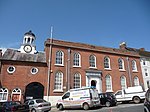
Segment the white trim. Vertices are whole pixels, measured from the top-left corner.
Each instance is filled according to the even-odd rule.
[[[81,67],[81,57],[80,53],[76,52],[75,52],[73,56],[73,67]],[[79,56],[79,66],[75,65],[74,61],[75,59],[75,54]]]
[[[15,94],[19,95],[19,101],[21,101],[21,89],[20,88],[17,88],[13,89],[13,90],[11,94],[11,101],[12,99],[13,94]],[[17,89],[18,89],[18,90],[17,91]],[[20,92],[19,93],[19,91],[20,91]]]
[[[62,64],[53,64],[56,66],[65,66]]]
[[[8,94],[9,94],[9,92],[7,88],[0,88],[0,90],[1,90],[0,93],[3,96],[0,96],[0,102],[6,102],[8,100]],[[4,94],[6,94],[6,96],[4,97]],[[6,99],[3,99],[3,98],[6,98]],[[3,91],[1,92],[1,91]]]
[[[108,74],[105,76],[105,81],[106,81],[106,78],[108,76],[110,77],[110,89],[107,88],[107,85],[106,85],[106,91],[108,92],[108,91],[113,91],[113,89],[112,89],[112,77]],[[106,84],[107,84],[107,83]]]
[[[33,66],[30,70],[31,74],[33,74],[33,75],[38,73],[38,68],[34,67]],[[37,70],[34,72],[31,70],[33,69]]]
[[[7,68],[7,72],[11,74],[15,72],[16,68],[14,66],[10,66]],[[13,69],[13,71],[10,71],[9,68],[12,67]]]

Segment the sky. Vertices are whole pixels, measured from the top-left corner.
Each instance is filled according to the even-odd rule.
[[[83,43],[88,44],[99,46],[109,47],[114,48],[119,48],[119,44],[125,41],[128,47],[137,48],[145,48],[145,50],[150,51],[150,0],[0,0],[0,48],[12,48],[19,49],[23,41],[24,34],[30,30],[36,35],[36,40],[35,42],[37,51],[44,51],[44,42],[50,37],[51,33],[50,28],[53,27],[53,38],[66,41]]]

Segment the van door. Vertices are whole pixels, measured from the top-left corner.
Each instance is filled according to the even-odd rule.
[[[67,92],[67,93],[63,95],[62,99],[64,108],[70,107],[70,101],[69,96],[70,98],[70,92]]]
[[[115,93],[115,94],[117,101],[122,101],[123,97],[124,98],[121,90],[120,90]]]

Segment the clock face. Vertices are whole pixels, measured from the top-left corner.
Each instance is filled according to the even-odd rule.
[[[24,46],[24,50],[26,53],[30,53],[32,51],[32,47],[30,45],[26,45]]]

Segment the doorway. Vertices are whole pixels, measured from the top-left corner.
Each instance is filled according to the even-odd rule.
[[[25,89],[25,100],[34,99],[43,99],[44,93],[44,87],[41,83],[37,82],[33,82],[29,84],[28,84]]]
[[[91,83],[91,87],[97,88],[96,87],[96,80],[92,80]]]

